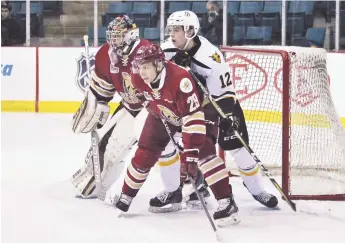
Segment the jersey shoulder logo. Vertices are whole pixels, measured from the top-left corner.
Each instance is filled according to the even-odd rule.
[[[190,79],[186,78],[183,78],[180,82],[180,88],[182,92],[187,93],[191,92],[193,89],[193,87]]]
[[[88,77],[86,56],[83,52],[80,57],[76,60],[77,62],[77,71],[75,79],[75,82],[77,86],[82,93],[84,93],[86,89],[87,89],[89,85],[89,81],[91,78],[92,77]],[[95,56],[92,52],[89,57],[90,67],[90,72],[92,72],[94,70],[95,66]]]
[[[212,58],[212,60],[218,63],[221,63],[220,55],[215,52],[215,53],[208,57]]]

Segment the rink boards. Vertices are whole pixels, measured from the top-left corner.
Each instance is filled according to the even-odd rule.
[[[11,112],[36,112],[63,113],[71,113],[75,112],[83,99],[84,95],[83,91],[87,85],[88,79],[86,69],[86,61],[84,52],[84,48],[72,47],[5,47],[1,49],[2,53],[2,89],[1,93],[2,101],[2,111]],[[251,114],[247,119],[254,122],[259,122],[280,123],[280,99],[277,99],[280,90],[273,90],[273,81],[269,82],[265,88],[256,93],[248,99],[242,100],[241,104],[243,104],[246,114]],[[342,92],[345,87],[343,80],[342,68],[345,64],[345,53],[327,53],[327,68],[330,78],[332,99],[344,126],[345,124],[345,110]],[[295,124],[299,124],[303,125],[305,120],[305,115],[310,119],[319,121],[324,119],[318,114],[313,114],[312,109],[305,109],[305,111],[293,113]],[[277,95],[274,102],[277,108],[271,107],[252,107],[259,100],[270,100],[272,94]],[[99,48],[90,48],[90,52],[91,70],[94,66],[94,56]],[[121,97],[115,96],[111,104],[113,110],[116,107]],[[241,95],[244,85],[242,79],[242,86],[236,86],[236,91]],[[315,99],[308,107],[315,106],[320,99]]]

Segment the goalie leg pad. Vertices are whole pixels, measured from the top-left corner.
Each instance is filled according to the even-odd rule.
[[[102,138],[99,144],[101,175],[101,180],[102,184],[100,189],[96,187],[94,179],[92,165],[93,167],[91,154],[90,150],[86,158],[87,162],[84,168],[80,169],[74,176],[71,183],[76,187],[77,195],[83,198],[92,198],[97,196],[101,199],[104,200],[106,193],[113,183],[116,181],[123,170],[124,164],[123,160],[130,150],[133,145],[136,141],[135,135],[132,128],[134,123],[134,118],[124,107],[117,112],[102,129],[103,134],[105,132],[103,128],[109,129]],[[112,126],[107,125],[112,123]]]
[[[102,125],[106,122],[110,111],[110,107],[106,103],[97,101],[96,96],[89,89],[86,93],[86,97],[76,113],[74,114],[73,119],[73,124],[72,129],[74,133],[87,133],[93,130],[98,125],[96,124]]]

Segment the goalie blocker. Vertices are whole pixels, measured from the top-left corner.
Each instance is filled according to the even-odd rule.
[[[147,112],[144,108],[140,112],[136,111],[128,111],[121,102],[113,115],[105,125],[98,132],[100,137],[99,150],[101,177],[101,186],[97,187],[93,173],[93,163],[91,153],[91,147],[87,155],[85,161],[86,162],[85,166],[77,171],[72,178],[72,183],[76,190],[77,196],[84,198],[94,198],[98,196],[100,199],[104,200],[106,193],[113,183],[116,181],[123,169],[124,163],[124,158],[136,142],[136,134],[141,134],[142,124],[142,120],[146,118]],[[81,117],[80,120],[88,120],[84,117]],[[93,120],[99,120],[95,116]],[[140,117],[138,123],[136,118]],[[129,128],[138,128],[136,129],[127,129]],[[89,126],[91,127],[91,122]],[[78,116],[79,111],[77,113]]]

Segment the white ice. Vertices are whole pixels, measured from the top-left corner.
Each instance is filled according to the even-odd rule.
[[[185,210],[177,213],[165,214],[152,214],[147,211],[149,199],[161,190],[161,182],[157,168],[153,169],[145,185],[134,200],[129,212],[122,218],[117,218],[117,213],[114,208],[97,200],[83,200],[75,198],[73,189],[68,180],[78,167],[82,165],[89,146],[89,135],[75,135],[71,133],[70,115],[19,113],[2,113],[1,137],[2,141],[1,155],[2,243],[99,243],[131,242],[146,243],[178,243],[191,242],[206,243],[217,241],[203,211],[193,211]],[[296,202],[300,212],[294,213],[284,201],[280,200],[278,210],[269,210],[254,201],[238,179],[231,179],[242,222],[238,225],[218,230],[224,242],[235,243],[293,243],[300,242],[307,243],[344,242],[345,218],[345,202]],[[120,192],[123,180],[122,176],[111,190],[115,193]],[[279,196],[274,187],[266,180],[267,189]],[[216,209],[216,201],[212,199],[211,214]]]

